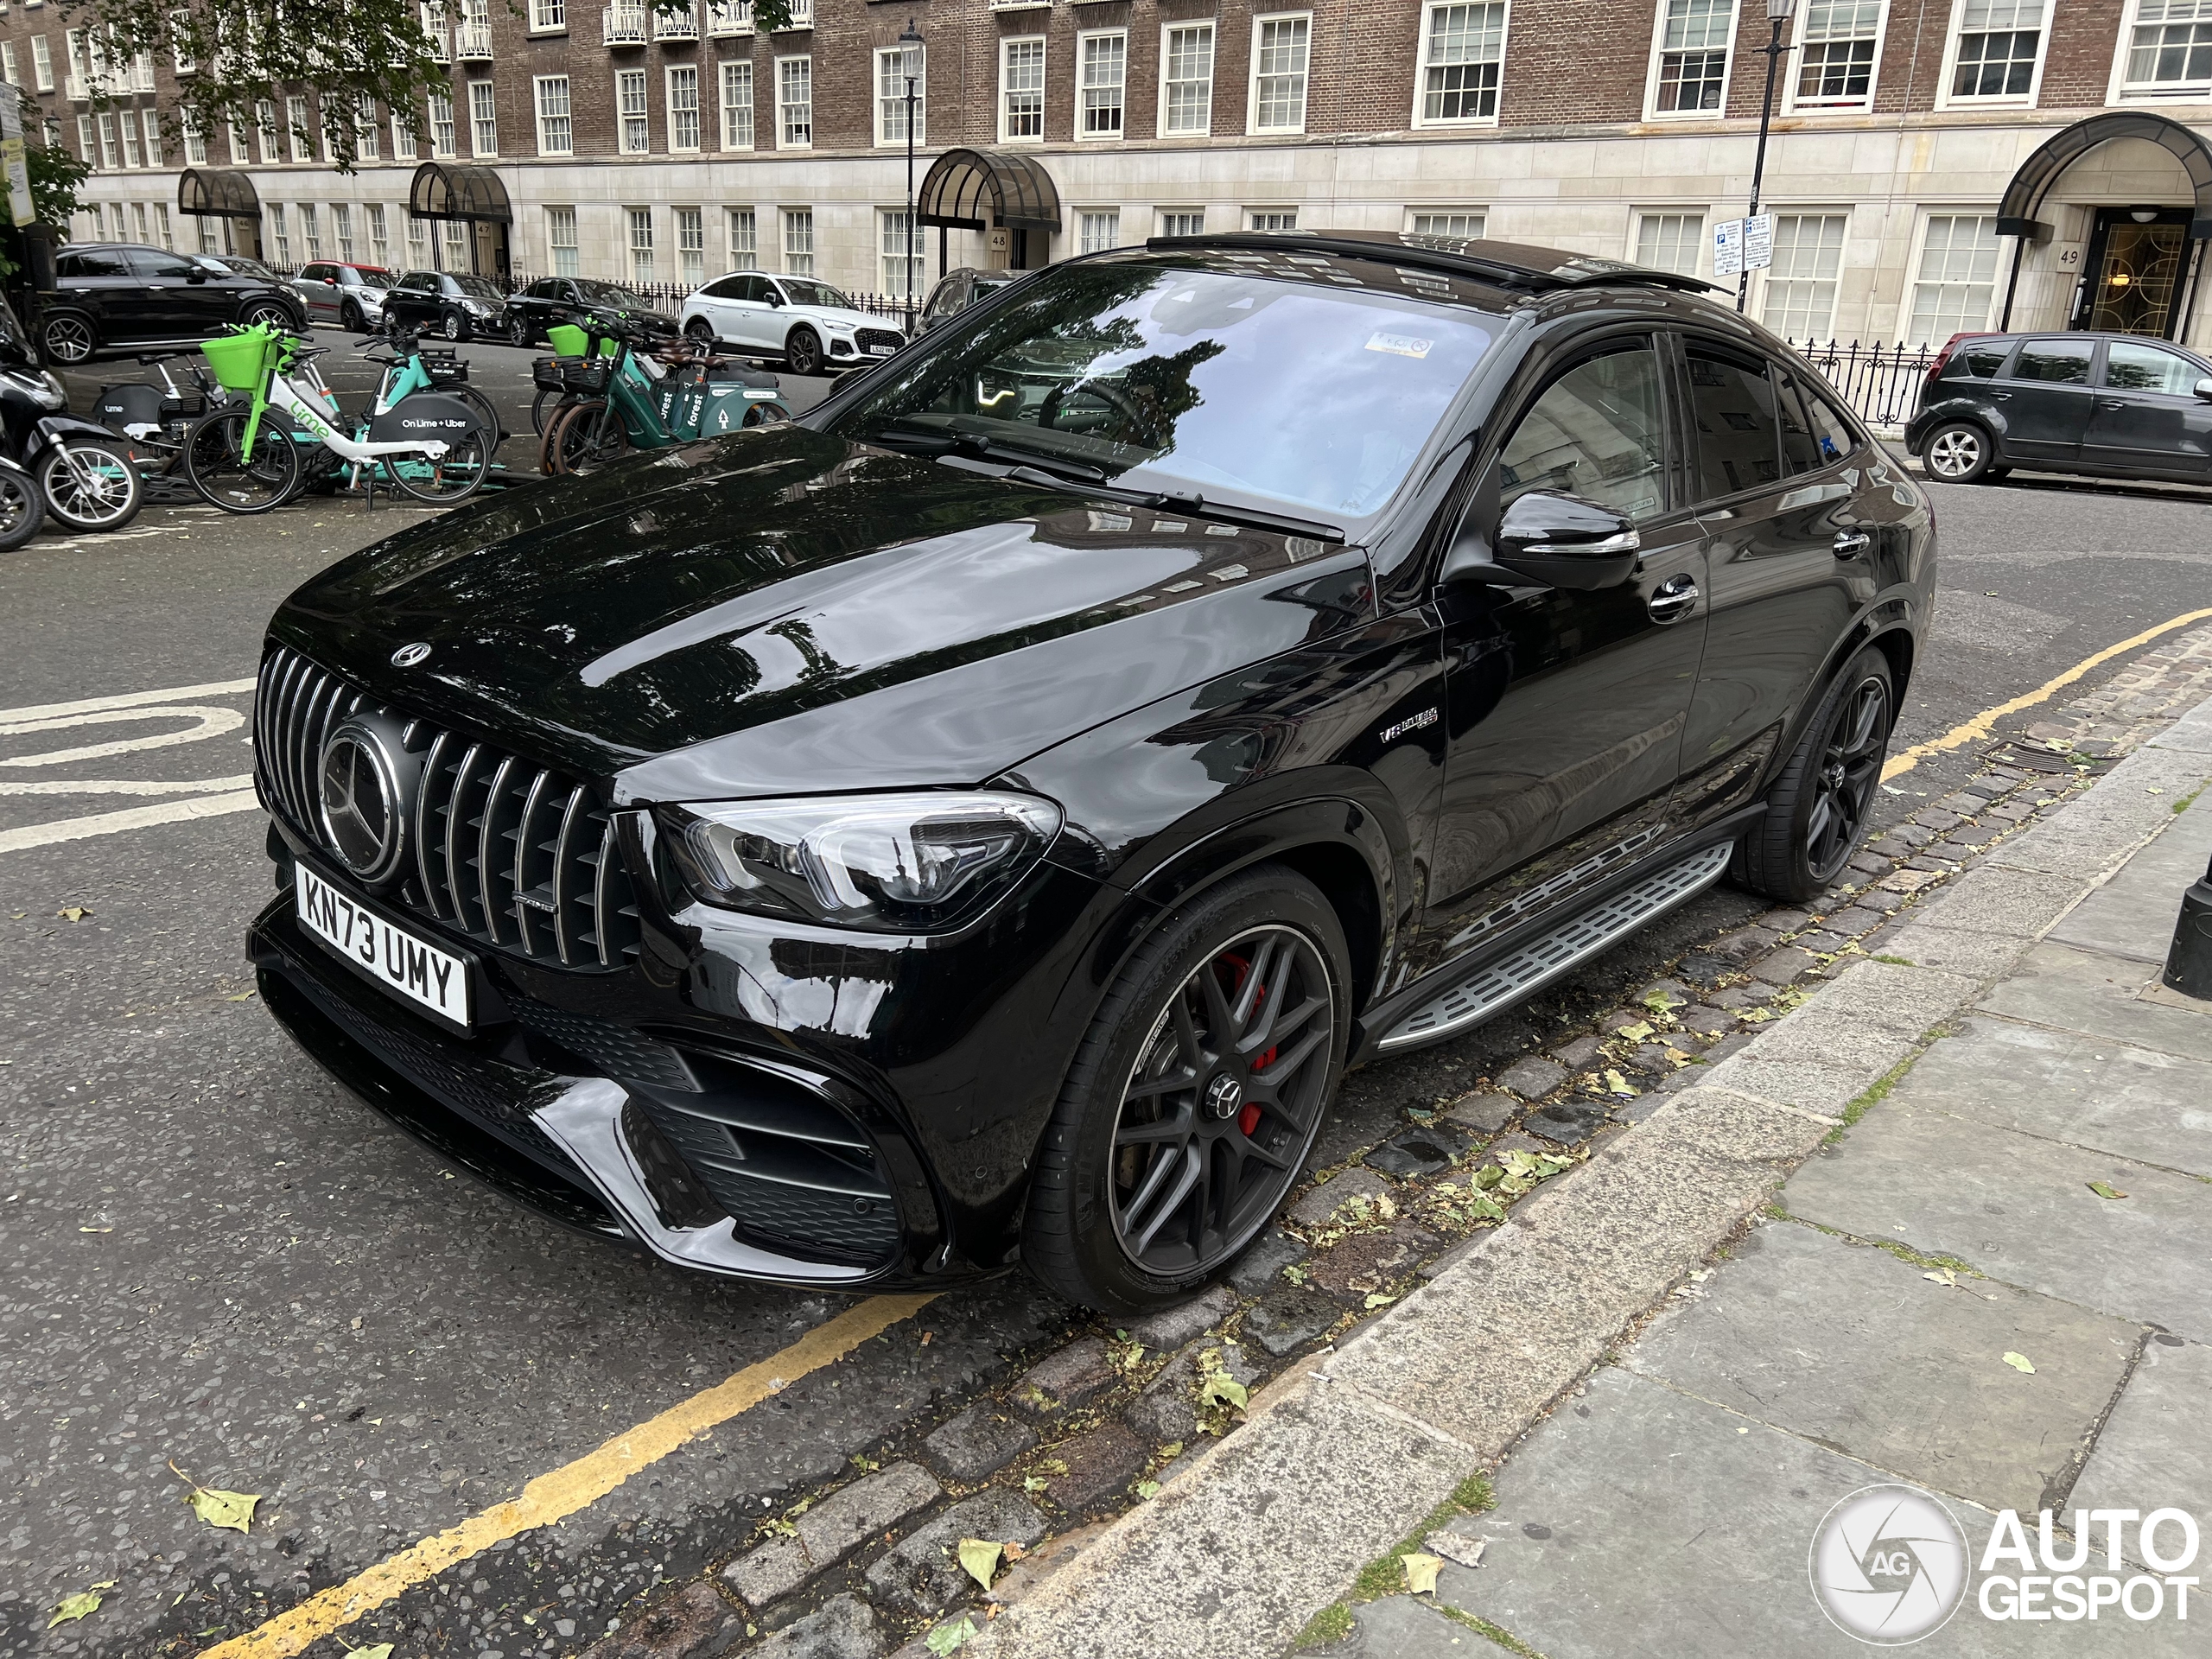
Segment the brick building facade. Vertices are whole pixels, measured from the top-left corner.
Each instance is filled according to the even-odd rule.
[[[225,223],[177,215],[182,167],[238,168],[260,197],[264,254],[280,264],[321,257],[467,267],[480,253],[407,218],[408,179],[425,158],[495,167],[512,202],[515,268],[690,284],[738,265],[809,272],[855,289],[896,293],[905,283],[902,30],[921,32],[919,166],[951,147],[1026,150],[1051,175],[1061,206],[1057,232],[949,234],[950,264],[1036,263],[1175,229],[1295,226],[1445,230],[1710,270],[1710,226],[1744,211],[1766,71],[1767,9],[1751,0],[811,0],[787,32],[755,29],[748,0],[696,0],[689,17],[573,0],[450,0],[424,19],[449,54],[451,101],[367,122],[377,152],[344,175],[281,130],[311,104],[271,105],[272,134],[184,135],[173,118],[180,67],[149,60],[106,70],[48,3],[0,4],[0,66],[64,143],[92,160],[98,233],[219,247]],[[2149,109],[2197,133],[2212,130],[2212,0],[1799,0],[1779,73],[1765,197],[1778,216],[1776,267],[1753,281],[1752,307],[1789,336],[1923,340],[1996,320],[2017,245],[1997,231],[2005,187],[2037,147],[2089,115]],[[2019,257],[2015,323],[2195,329],[2181,318],[2197,199],[2175,145],[2126,137],[2092,149],[2060,175]],[[924,231],[923,283],[938,274],[938,236]]]

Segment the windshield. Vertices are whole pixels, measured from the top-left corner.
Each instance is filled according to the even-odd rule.
[[[362,284],[381,288],[390,288],[396,280],[392,273],[385,269],[369,267],[353,267]]]
[[[982,441],[995,460],[1016,451],[1167,493],[1229,491],[1344,516],[1370,513],[1386,502],[1491,342],[1495,320],[1468,310],[1378,290],[1147,262],[1072,264],[1033,279],[1023,295],[970,328],[935,331],[906,354],[912,366],[836,418],[830,430],[893,447],[931,439]]]
[[[827,284],[809,279],[784,277],[779,279],[793,303],[850,308],[851,302],[842,291]]]
[[[274,273],[251,258],[240,256],[214,256],[199,255],[194,257],[202,264],[222,274],[243,274],[276,280]]]
[[[468,296],[492,300],[499,300],[505,298],[502,290],[487,279],[474,276],[456,275],[450,277],[457,291]]]
[[[616,284],[588,280],[577,280],[576,286],[584,301],[628,308],[652,309],[652,302]]]

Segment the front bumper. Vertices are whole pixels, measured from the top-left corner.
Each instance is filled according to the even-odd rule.
[[[626,1033],[637,1058],[623,1060],[625,1029],[532,1003],[512,986],[479,1001],[486,1027],[467,1039],[434,1027],[355,974],[300,927],[289,893],[274,901],[252,924],[247,941],[264,1003],[302,1048],[359,1097],[453,1165],[551,1220],[601,1236],[626,1238],[673,1265],[804,1288],[853,1288],[919,1278],[925,1249],[942,1230],[910,1148],[890,1147],[849,1118],[848,1141],[868,1141],[875,1166],[891,1174],[874,1195],[743,1180],[714,1161],[716,1124],[801,1109],[804,1076],[785,1067],[781,1077],[724,1056],[656,1053],[663,1046]],[[561,1038],[611,1057],[604,1070],[658,1073],[658,1082],[592,1075]]]

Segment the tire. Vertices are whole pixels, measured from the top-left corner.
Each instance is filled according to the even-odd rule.
[[[48,512],[58,522],[73,531],[89,532],[111,531],[124,527],[136,517],[145,501],[143,486],[130,454],[122,443],[71,438],[60,448],[49,448],[32,467]]]
[[[292,497],[301,486],[302,464],[299,451],[280,422],[264,418],[256,437],[252,460],[244,462],[238,454],[250,410],[227,408],[202,417],[187,434],[182,452],[186,475],[204,500],[225,512],[247,516],[269,512]]]
[[[519,317],[510,317],[506,322],[505,337],[508,343],[518,348],[527,348],[531,343],[531,331],[527,321]]]
[[[1896,715],[1895,690],[1888,659],[1877,646],[1863,649],[1832,683],[1768,797],[1766,817],[1740,841],[1730,874],[1738,884],[1785,904],[1804,904],[1825,890],[1844,870],[1864,836],[1869,806],[1880,778]]]
[[[448,446],[445,455],[435,461],[391,454],[384,458],[383,466],[386,477],[397,488],[414,499],[435,505],[452,505],[467,499],[480,488],[489,470],[490,448],[481,433],[473,429]]]
[[[27,475],[11,469],[0,469],[0,552],[11,551],[28,542],[41,528],[45,515],[41,493]]]
[[[567,393],[542,386],[537,391],[531,407],[531,422],[532,432],[542,438],[546,433],[551,420],[556,416]]]
[[[48,315],[41,327],[41,345],[49,361],[64,365],[78,365],[91,358],[99,346],[99,335],[91,320],[79,312],[59,311]]]
[[[1219,1275],[1266,1230],[1303,1170],[1342,1074],[1350,1034],[1350,957],[1338,916],[1317,887],[1288,868],[1264,864],[1209,888],[1169,912],[1116,978],[1084,1038],[1040,1143],[1025,1212],[1022,1260],[1040,1282],[1065,1299],[1115,1316],[1135,1315],[1179,1302]]]
[[[684,326],[684,333],[687,337],[702,346],[711,348],[716,340],[714,327],[704,318],[696,317]]]
[[[239,320],[241,325],[248,327],[265,323],[280,331],[291,334],[306,334],[309,326],[279,302],[264,300],[251,302],[242,310]]]
[[[363,316],[357,304],[349,298],[341,305],[339,320],[340,327],[344,331],[357,334],[364,334],[367,332]]]
[[[1922,461],[1931,480],[1955,484],[1981,482],[1994,472],[1994,443],[1986,429],[1974,422],[1962,420],[1944,423],[1930,431],[1922,447]]]
[[[441,317],[440,332],[447,340],[456,343],[469,338],[469,327],[466,319],[459,312],[448,310]]]
[[[551,475],[571,475],[593,471],[620,457],[627,448],[627,439],[620,414],[600,401],[585,401],[573,404],[546,434],[541,469]]]
[[[819,337],[812,328],[804,324],[793,325],[786,337],[785,353],[786,362],[791,372],[799,375],[812,376],[822,372],[823,352]]]
[[[498,410],[486,394],[471,385],[464,384],[444,389],[448,395],[455,396],[470,408],[485,423],[485,435],[489,454],[495,454],[499,445],[508,435],[505,429]]]

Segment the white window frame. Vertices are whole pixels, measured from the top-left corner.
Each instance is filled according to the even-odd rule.
[[[97,129],[100,169],[104,171],[120,170],[121,164],[115,114],[109,111],[100,111],[94,117]]]
[[[434,159],[457,159],[458,125],[456,113],[451,95],[432,92],[425,95],[429,114],[429,136],[431,155]],[[446,111],[442,143],[441,138],[438,108],[442,102]]]
[[[779,207],[779,251],[783,263],[779,273],[812,277],[816,273],[819,249],[815,209],[810,206]],[[792,232],[803,217],[806,245],[804,251],[795,250],[792,244]],[[793,259],[804,259],[804,270],[793,270]]]
[[[1206,210],[1203,205],[1192,207],[1168,207],[1155,209],[1156,233],[1161,236],[1204,234]],[[1183,227],[1170,231],[1166,222],[1170,218],[1186,218],[1196,216],[1199,222],[1196,229]]]
[[[1077,238],[1077,252],[1087,252],[1105,251],[1119,245],[1121,211],[1118,207],[1098,207],[1076,209],[1074,222]],[[1096,240],[1090,232],[1097,228],[1104,228],[1110,239],[1103,242]],[[1093,219],[1109,221],[1105,226],[1096,226],[1085,222]]]
[[[31,54],[33,71],[34,90],[49,94],[55,90],[53,61],[48,35],[39,35],[31,37]]]
[[[1312,54],[1314,35],[1312,11],[1300,10],[1260,13],[1252,16],[1248,50],[1247,136],[1298,135],[1306,132],[1310,104]],[[1305,24],[1304,56],[1296,77],[1300,82],[1297,119],[1294,124],[1264,127],[1259,124],[1262,36],[1268,25],[1300,22]]]
[[[1078,31],[1075,41],[1075,108],[1073,117],[1073,137],[1077,142],[1105,143],[1123,141],[1127,135],[1129,105],[1128,87],[1130,60],[1128,30],[1123,27]],[[1087,54],[1091,42],[1115,40],[1121,41],[1120,124],[1114,131],[1093,133],[1086,130],[1090,87],[1085,79],[1088,67]]]
[[[1244,229],[1255,232],[1276,231],[1293,231],[1297,229],[1300,210],[1296,205],[1264,207],[1248,207],[1244,211]],[[1287,219],[1291,223],[1279,226],[1266,224],[1263,220]]]
[[[811,54],[778,55],[774,60],[775,83],[774,86],[777,148],[780,150],[804,151],[813,149],[814,107]],[[789,138],[785,111],[799,106],[787,102],[785,94],[787,66],[804,65],[806,86],[806,136],[802,141]]]
[[[664,130],[667,149],[670,154],[697,154],[701,151],[703,137],[702,125],[702,113],[697,62],[689,63],[670,63],[664,67]],[[680,143],[679,116],[686,112],[679,109],[677,95],[679,77],[688,73],[690,77],[690,142]]]
[[[1428,118],[1426,111],[1433,15],[1460,4],[1496,3],[1492,0],[1425,0],[1416,16],[1417,31],[1411,123],[1413,127],[1443,130],[1493,128],[1498,124],[1497,111],[1503,101],[1503,72],[1510,44],[1512,19],[1510,0],[1502,6],[1499,52],[1497,60],[1498,83],[1494,92],[1492,111],[1488,116]]]
[[[894,232],[908,212],[903,203],[893,207],[877,207],[875,214],[879,257],[878,261],[880,292],[903,300],[907,292],[906,274],[895,269],[901,264],[910,265],[912,272],[912,292],[918,305],[930,289],[926,276],[926,244],[919,225],[913,226],[911,242],[911,255],[903,254],[893,243]]]
[[[1007,144],[1041,144],[1046,141],[1046,108],[1049,84],[1049,41],[1046,35],[1003,36],[998,43],[995,101],[998,142]],[[1013,48],[1034,48],[1038,74],[1037,98],[1037,132],[1016,136],[1009,131],[1009,99],[1012,93],[1007,77]]]
[[[416,161],[422,138],[406,111],[395,109],[391,111],[390,122],[392,143],[392,155],[395,161]]]
[[[489,78],[467,80],[472,158],[493,159],[499,156],[496,99],[496,83]],[[486,116],[479,111],[480,92],[483,94],[482,101],[488,110],[491,143],[488,149],[482,141]]]
[[[677,280],[694,290],[706,281],[704,213],[703,207],[677,206],[671,211]]]
[[[4,79],[9,85],[21,86],[16,44],[11,41],[0,41],[0,79]]]
[[[906,111],[904,64],[910,51],[918,60],[913,111],[915,148],[925,147],[927,130],[927,48],[893,46],[876,48],[871,56],[874,111],[874,144],[878,147],[903,149],[907,142],[904,128]],[[887,90],[887,73],[896,90]]]
[[[289,161],[295,164],[310,164],[314,159],[312,144],[315,129],[309,124],[308,99],[303,95],[287,96],[284,110],[285,133]]]
[[[759,210],[753,207],[728,207],[724,209],[725,240],[729,269],[733,270],[760,270],[759,232]]]
[[[1996,218],[1999,211],[1996,204],[1966,205],[1940,204],[1922,208],[1916,215],[1908,262],[1904,268],[1895,338],[1902,345],[1911,333],[1928,236],[1936,219]],[[1997,257],[1993,267],[1990,299],[1981,322],[1967,331],[1993,329],[2006,269],[2005,238],[1997,238]],[[1943,342],[1939,339],[1932,342],[1939,347]]]
[[[1936,111],[2027,108],[2036,107],[2039,98],[2041,79],[2048,60],[2052,10],[2051,0],[2043,0],[2037,54],[2027,92],[1960,97],[1953,92],[1968,0],[1953,0],[1939,79],[1933,105]]]
[[[1859,99],[1840,100],[1801,99],[1798,91],[1804,62],[1805,32],[1809,14],[1809,0],[1801,5],[1791,31],[1792,50],[1779,71],[1779,78],[1785,78],[1783,107],[1787,112],[1809,114],[1865,113],[1872,111],[1879,91],[1880,73],[1891,13],[1890,0],[1880,0],[1872,35],[1873,50],[1866,93]]]
[[[1844,223],[1837,270],[1825,327],[1808,330],[1806,335],[1783,336],[1787,339],[1829,339],[1834,335],[1837,312],[1844,296],[1844,277],[1850,269],[1853,213],[1848,203],[1831,203],[1823,205],[1763,204],[1763,211],[1782,217],[1840,218]],[[1817,278],[1777,278],[1772,267],[1758,272],[1756,286],[1747,296],[1749,313],[1764,322],[1774,281],[1821,280]]]
[[[556,205],[544,208],[548,272],[558,277],[573,277],[582,274],[578,238],[577,210],[574,205]],[[558,233],[565,229],[566,241],[561,240]]]
[[[308,262],[318,262],[324,259],[321,215],[316,204],[303,202],[296,205],[301,232],[302,250]]]
[[[716,76],[718,129],[721,149],[725,152],[748,152],[757,148],[758,129],[757,75],[751,58],[729,58],[718,61]],[[742,69],[745,96],[743,103],[744,130],[741,143],[732,138],[732,116],[738,106],[730,96],[733,70]]]
[[[365,230],[372,264],[380,268],[388,268],[390,264],[389,220],[385,206],[381,203],[364,204]]]
[[[1159,100],[1155,131],[1161,138],[1191,138],[1210,137],[1211,112],[1217,85],[1219,30],[1215,19],[1201,18],[1162,23],[1160,31]],[[1169,128],[1171,41],[1175,33],[1185,30],[1205,33],[1207,41],[1207,67],[1205,82],[1205,124],[1196,128],[1173,130]]]
[[[205,167],[210,163],[205,133],[196,112],[187,107],[180,107],[178,113],[181,145],[187,167]]]
[[[2114,59],[2107,98],[2107,105],[2152,105],[2212,103],[2212,79],[2164,84],[2152,82],[2131,86],[2126,77],[2132,55],[2134,33],[2139,25],[2143,0],[2126,0],[2118,34]]]
[[[137,170],[142,165],[139,122],[136,110],[127,105],[119,111],[119,135],[123,150],[124,166],[126,170]]]
[[[528,31],[531,35],[566,34],[569,27],[566,14],[566,0],[530,0]]]
[[[656,232],[651,205],[626,205],[623,209],[625,231],[624,254],[626,279],[639,283],[650,283],[658,281]]]
[[[1405,208],[1404,233],[1476,239],[1483,239],[1490,235],[1489,219],[1491,209],[1484,204],[1464,203],[1423,203]],[[1469,237],[1461,232],[1420,228],[1419,221],[1422,219],[1446,216],[1479,216],[1483,222],[1479,236]]]
[[[537,154],[543,156],[567,156],[574,154],[573,85],[569,75],[533,76],[533,104],[537,126]],[[566,142],[557,144],[549,142],[549,121],[561,124]],[[557,86],[560,107],[556,112],[547,108],[548,91]]]
[[[339,262],[350,266],[357,263],[354,229],[351,203],[337,202],[331,204],[332,241]]]
[[[364,93],[357,96],[354,124],[356,160],[380,161],[380,129],[377,118],[374,95]]]
[[[628,155],[650,154],[650,86],[648,71],[639,69],[619,69],[613,77],[616,99],[618,153]],[[634,113],[625,108],[626,92],[633,86],[638,94],[639,107]],[[631,143],[633,122],[639,142]]]
[[[1681,274],[1706,276],[1710,276],[1713,210],[1710,205],[1688,204],[1662,204],[1645,207],[1632,207],[1629,211],[1624,258],[1630,264],[1637,263],[1642,244],[1641,232],[1645,220],[1665,218],[1696,218],[1699,221],[1696,253],[1691,270]]]
[[[1736,38],[1741,25],[1743,0],[1734,0],[1726,32],[1719,106],[1713,110],[1662,111],[1657,105],[1663,59],[1669,0],[1656,0],[1644,104],[1644,118],[1649,122],[1718,121],[1726,118],[1733,82]]]

